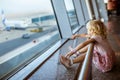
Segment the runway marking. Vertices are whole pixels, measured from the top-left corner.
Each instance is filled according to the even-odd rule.
[[[52,35],[58,34],[57,33],[57,31],[53,32],[51,32],[51,33],[47,35],[36,39],[27,44],[24,45],[16,49],[11,51],[0,57],[0,64],[1,64],[19,55],[33,47],[39,44],[40,43],[44,42],[46,40],[50,39]],[[37,42],[34,42],[35,41]]]

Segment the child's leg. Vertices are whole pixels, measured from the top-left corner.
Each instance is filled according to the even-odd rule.
[[[82,54],[81,54],[75,58],[73,59],[67,58],[69,57],[60,56],[60,62],[67,68],[69,68],[72,64],[76,63],[81,62],[84,60],[86,52],[87,52],[88,46],[86,46],[82,49],[78,51],[82,52]],[[83,54],[83,52],[84,52],[84,53]]]
[[[67,53],[66,53],[65,57],[70,58],[70,56],[77,52],[78,51],[74,49],[72,50]]]
[[[86,53],[88,49],[88,46],[86,46],[84,47],[78,51],[81,53]]]
[[[71,66],[71,62],[69,58],[67,58],[61,55],[60,58],[60,62],[67,68],[69,68]]]
[[[63,56],[60,57],[60,62],[67,68],[69,68],[72,64],[82,62],[84,60],[86,53],[82,54],[77,57],[73,59],[67,58]]]
[[[88,46],[82,47],[81,49],[79,49],[79,46],[81,46],[81,44],[79,45],[76,48],[66,54],[65,57],[70,58],[71,55],[75,54],[78,51],[78,53],[85,53],[87,50],[88,49]],[[78,50],[79,50],[79,51]]]
[[[88,48],[88,46],[87,46],[83,47],[83,48],[79,50],[74,54],[73,55],[74,58],[78,57],[80,54],[85,53],[87,52]]]
[[[82,53],[84,54],[81,54],[77,57],[72,60],[74,65],[74,63],[79,63],[83,61],[85,57],[86,53]]]

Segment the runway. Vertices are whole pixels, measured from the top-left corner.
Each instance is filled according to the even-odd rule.
[[[0,56],[1,56],[11,51],[24,45],[30,42],[32,42],[32,41],[42,37],[43,35],[47,35],[49,33],[56,31],[56,28],[53,27],[53,28],[45,30],[46,31],[40,32],[36,32],[38,33],[28,31],[20,30],[12,30],[9,32],[10,31],[5,31],[0,33]],[[26,33],[30,34],[30,38],[28,39],[23,39],[22,36],[24,34]],[[43,39],[44,41],[44,38]]]

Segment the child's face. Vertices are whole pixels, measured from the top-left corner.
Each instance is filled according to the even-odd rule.
[[[87,33],[90,34],[91,34],[90,28],[91,27],[87,26]]]
[[[90,34],[91,34],[91,32],[88,28],[87,33]]]

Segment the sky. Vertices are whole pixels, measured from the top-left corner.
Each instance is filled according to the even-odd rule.
[[[7,15],[8,13],[9,15],[12,14],[15,16],[16,15],[22,14],[20,15],[25,14],[32,14],[37,13],[35,14],[40,13],[40,11],[44,12],[49,11],[50,12],[54,12],[50,10],[52,10],[52,9],[51,5],[50,0],[0,0],[0,11],[3,10],[5,11],[3,12]],[[72,7],[69,6],[72,5],[71,1],[73,0],[64,0],[66,1],[67,8],[68,10]],[[106,2],[109,0],[104,0]]]
[[[40,11],[45,12],[49,12],[47,11],[52,12],[52,8],[50,2],[50,0],[6,0],[0,0],[0,10],[4,10],[4,14],[6,14],[7,16],[7,14],[11,15],[11,14],[15,16],[16,14],[16,16],[22,14],[20,15],[24,14],[27,14],[40,13]],[[46,1],[47,1],[47,5],[46,2]]]
[[[42,14],[47,13],[53,13],[53,11],[52,6],[50,1],[52,0],[0,0],[0,14],[2,10],[3,10],[6,17],[6,18],[10,18],[8,19],[13,18],[17,18],[24,17],[28,16],[28,17],[32,15],[39,15],[40,13],[44,13]],[[73,7],[72,0],[65,0],[66,3],[65,3],[67,7],[67,10],[73,9]],[[0,16],[1,18],[1,13]]]

